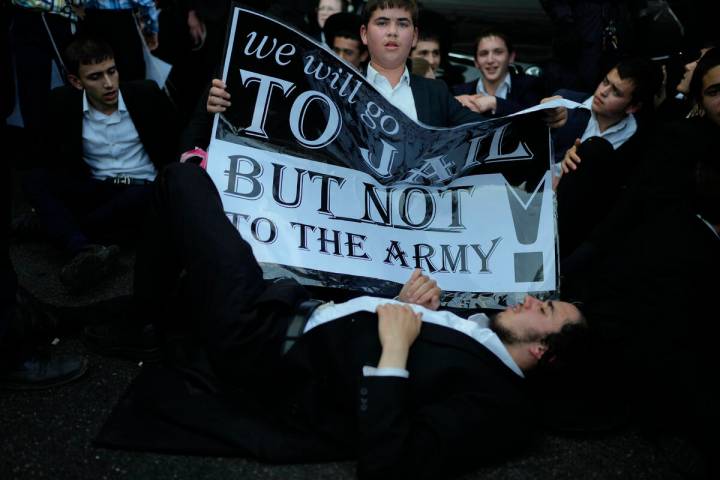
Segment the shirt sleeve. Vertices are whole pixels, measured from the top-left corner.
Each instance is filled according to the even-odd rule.
[[[406,369],[396,368],[380,368],[369,366],[363,366],[363,376],[367,377],[378,376],[387,376],[405,378],[409,378],[409,373]]]
[[[140,18],[143,23],[145,33],[157,34],[159,30],[159,24],[158,19],[159,13],[155,5],[154,0],[134,0],[134,2],[138,8],[138,13]]]

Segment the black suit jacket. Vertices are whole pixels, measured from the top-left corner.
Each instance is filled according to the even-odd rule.
[[[263,395],[241,383],[232,388],[209,388],[193,374],[168,370],[144,371],[120,403],[98,438],[101,444],[115,447],[172,452],[251,456],[270,462],[291,463],[357,458],[360,478],[447,478],[515,452],[528,437],[530,408],[526,400],[524,382],[491,352],[466,335],[441,326],[425,323],[408,359],[409,378],[362,376],[362,365],[376,365],[380,355],[376,315],[362,313],[319,326],[300,338],[286,355]]]
[[[497,107],[493,116],[500,117],[508,115],[538,104],[543,96],[543,84],[540,78],[524,74],[515,73],[510,71],[512,87],[509,92],[506,99],[497,98]],[[476,80],[454,86],[453,91],[453,95],[474,95],[477,91],[477,86],[481,79]]]
[[[143,146],[149,157],[158,170],[163,166],[177,159],[177,146],[179,130],[178,117],[172,104],[164,93],[160,90],[155,82],[147,80],[122,83],[120,89],[126,106]],[[83,160],[83,142],[82,138],[83,118],[82,91],[68,86],[63,86],[53,90],[50,97],[48,130],[50,134],[50,141],[48,145],[48,158],[53,159],[48,166],[79,174],[89,174],[89,169]]]
[[[413,95],[419,121],[428,125],[438,127],[452,127],[474,122],[486,120],[486,116],[473,112],[460,104],[451,94],[447,86],[443,81],[430,79],[410,74],[410,85]]]

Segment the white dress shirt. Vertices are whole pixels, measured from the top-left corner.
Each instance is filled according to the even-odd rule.
[[[512,86],[511,76],[509,72],[507,72],[502,82],[496,90],[494,96],[497,98],[506,99],[511,90]],[[485,88],[482,76],[477,83],[476,93],[484,95],[490,95]]]
[[[103,180],[110,177],[125,176],[145,180],[154,180],[157,172],[142,144],[137,131],[123,101],[122,95],[118,90],[118,109],[110,115],[99,112],[90,105],[85,92],[83,92],[83,158],[90,168],[92,177],[99,180]]]
[[[400,80],[396,86],[392,87],[389,81],[381,74],[374,69],[371,64],[368,64],[366,78],[370,84],[374,86],[387,100],[413,120],[417,122],[418,120],[413,94],[410,85],[410,75],[407,66]]]
[[[633,114],[629,114],[620,121],[603,132],[600,132],[599,125],[595,114],[592,110],[592,104],[593,98],[592,96],[582,104],[590,109],[591,117],[584,133],[580,140],[583,142],[589,138],[594,136],[603,138],[612,144],[615,151],[637,132],[637,123]]]
[[[421,306],[384,298],[362,296],[340,304],[330,302],[319,306],[310,317],[303,332],[307,332],[320,325],[354,313],[364,311],[374,313],[379,305],[390,303],[403,304],[410,306],[415,312],[422,313],[422,321],[446,327],[467,335],[481,344],[489,350],[509,368],[520,377],[524,377],[523,373],[495,333],[487,327],[489,320],[487,316],[481,313],[470,316],[468,319],[464,319],[448,311],[433,311]],[[366,366],[363,370],[364,376],[399,376],[407,378],[409,374],[406,369],[386,368],[380,369]]]

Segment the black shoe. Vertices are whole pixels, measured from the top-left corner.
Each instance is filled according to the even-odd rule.
[[[154,362],[160,360],[160,351],[154,327],[150,325],[132,325],[112,323],[110,324],[92,325],[85,328],[84,333],[85,346],[90,350],[101,355],[121,358],[134,361]]]
[[[34,356],[15,362],[9,366],[0,369],[0,388],[16,390],[33,390],[49,388],[65,384],[82,376],[87,371],[87,361],[85,357],[73,355],[51,355]]]
[[[86,290],[94,284],[111,273],[117,264],[118,258],[120,251],[118,246],[114,245],[107,246],[97,245],[88,245],[60,270],[60,280],[67,287],[70,292],[77,293]]]

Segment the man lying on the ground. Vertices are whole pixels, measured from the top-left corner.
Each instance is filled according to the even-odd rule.
[[[120,409],[102,434],[99,442],[124,447],[246,455],[273,462],[304,462],[356,458],[360,478],[447,478],[518,452],[528,439],[534,417],[524,381],[527,371],[561,353],[553,347],[584,331],[585,320],[574,304],[558,301],[541,301],[527,295],[524,302],[489,318],[481,314],[464,319],[445,311],[437,311],[440,290],[425,276],[415,271],[396,300],[362,297],[340,304],[311,302],[305,289],[292,280],[265,281],[250,248],[224,214],[219,194],[208,175],[197,166],[181,164],[167,167],[158,179],[150,233],[138,252],[134,295],[169,339],[167,365],[188,374],[176,384],[177,374],[165,372],[151,381],[150,391],[138,386],[122,403],[134,411]],[[194,444],[197,434],[218,440]],[[170,295],[179,288],[183,291],[182,300]]]

